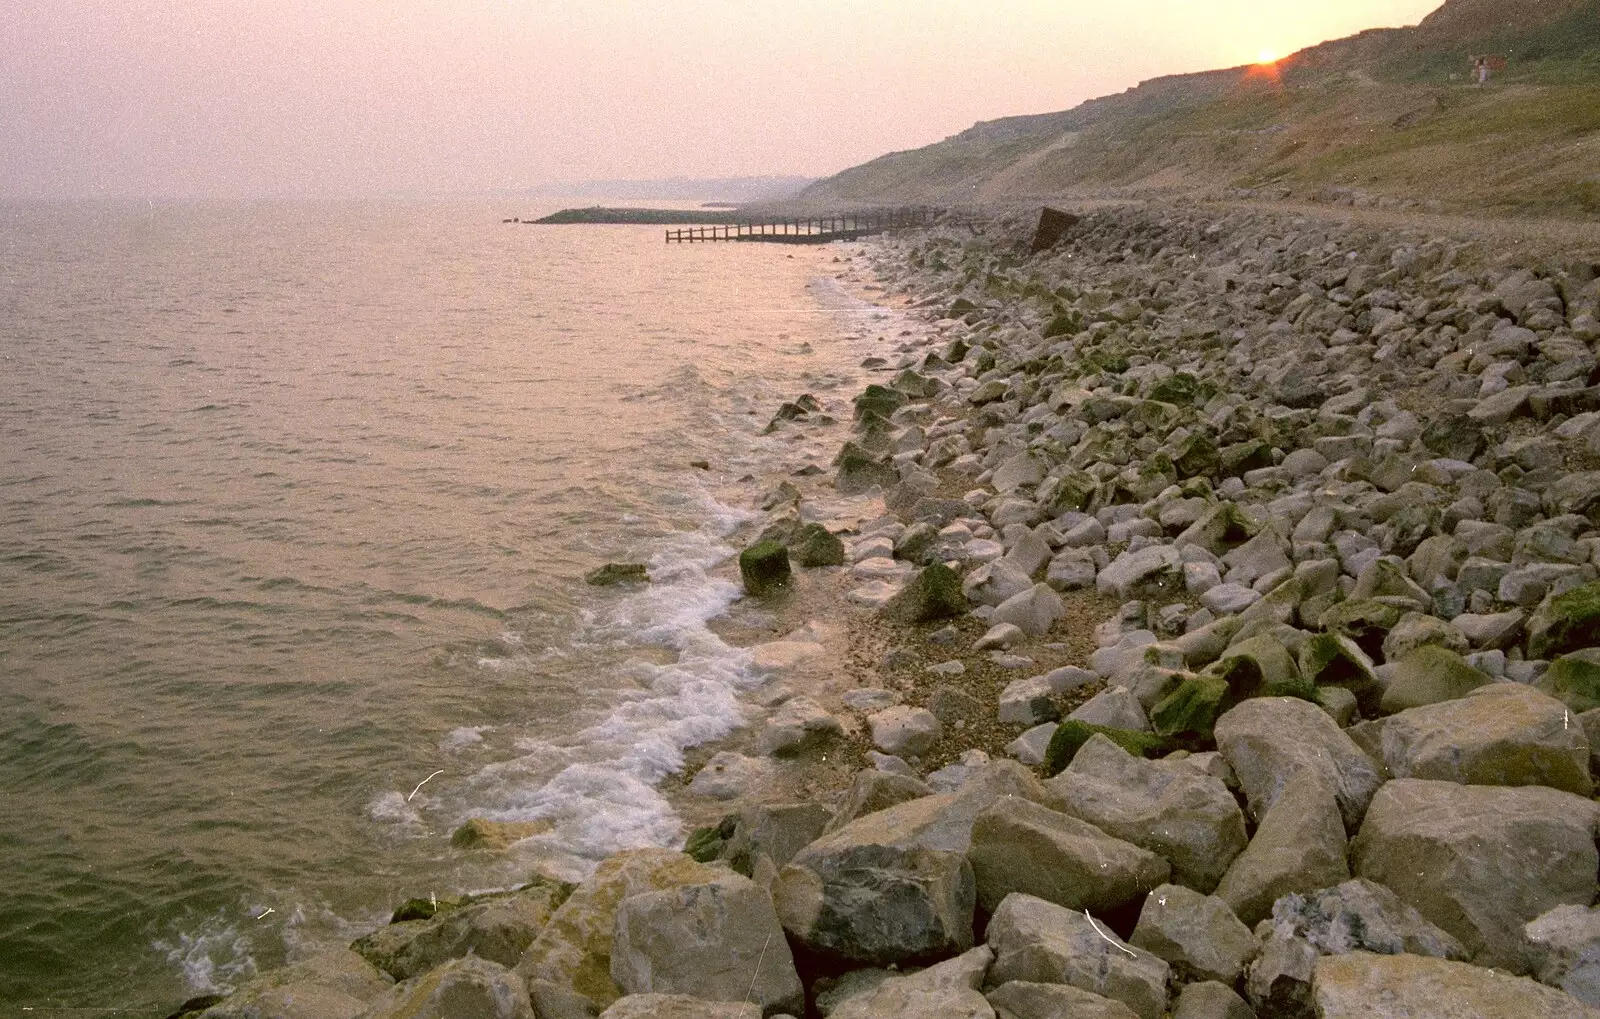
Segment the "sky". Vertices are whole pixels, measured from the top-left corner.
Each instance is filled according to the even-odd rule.
[[[930,144],[984,119],[1065,109],[1156,76],[1244,64],[1373,27],[1416,24],[1442,0],[497,0],[0,0],[0,198],[217,198],[462,193],[515,189],[566,180],[794,174],[823,177],[881,154]]]

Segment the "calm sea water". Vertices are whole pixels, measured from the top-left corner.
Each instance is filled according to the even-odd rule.
[[[837,254],[762,245],[664,245],[658,228],[502,226],[503,205],[393,203],[206,207],[0,206],[0,815],[0,1014],[157,1015],[191,994],[220,989],[316,946],[343,942],[378,923],[401,897],[510,884],[526,872],[449,851],[448,832],[468,815],[545,820],[548,866],[576,871],[616,848],[676,842],[681,823],[654,787],[691,746],[737,726],[748,660],[703,626],[737,596],[725,576],[742,475],[802,464],[809,451],[757,433],[780,400],[808,390],[843,401],[878,314],[844,296],[829,271]],[[651,561],[657,584],[625,596],[584,586],[584,571],[622,557]]]

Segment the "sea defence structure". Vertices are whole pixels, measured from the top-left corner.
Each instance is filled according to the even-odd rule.
[[[840,240],[851,240],[896,229],[906,229],[967,222],[952,211],[925,207],[902,208],[830,214],[803,218],[784,217],[666,230],[666,243],[714,242],[718,241],[817,244]]]

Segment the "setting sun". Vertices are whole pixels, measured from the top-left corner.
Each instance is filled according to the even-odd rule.
[[[1257,62],[1260,64],[1273,64],[1277,62],[1279,58],[1277,53],[1272,50],[1262,49],[1258,54]]]

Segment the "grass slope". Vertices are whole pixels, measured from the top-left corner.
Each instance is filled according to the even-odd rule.
[[[801,200],[819,204],[900,202],[993,203],[1048,198],[1230,192],[1241,188],[1306,199],[1347,200],[1356,194],[1417,201],[1443,210],[1579,217],[1600,216],[1600,0],[1451,0],[1416,28],[1368,32],[1301,51],[1272,69],[1239,68],[1159,79],[1065,112],[987,122],[924,149],[888,155],[811,186]],[[1506,61],[1487,89],[1470,83],[1471,57],[1491,53]]]

